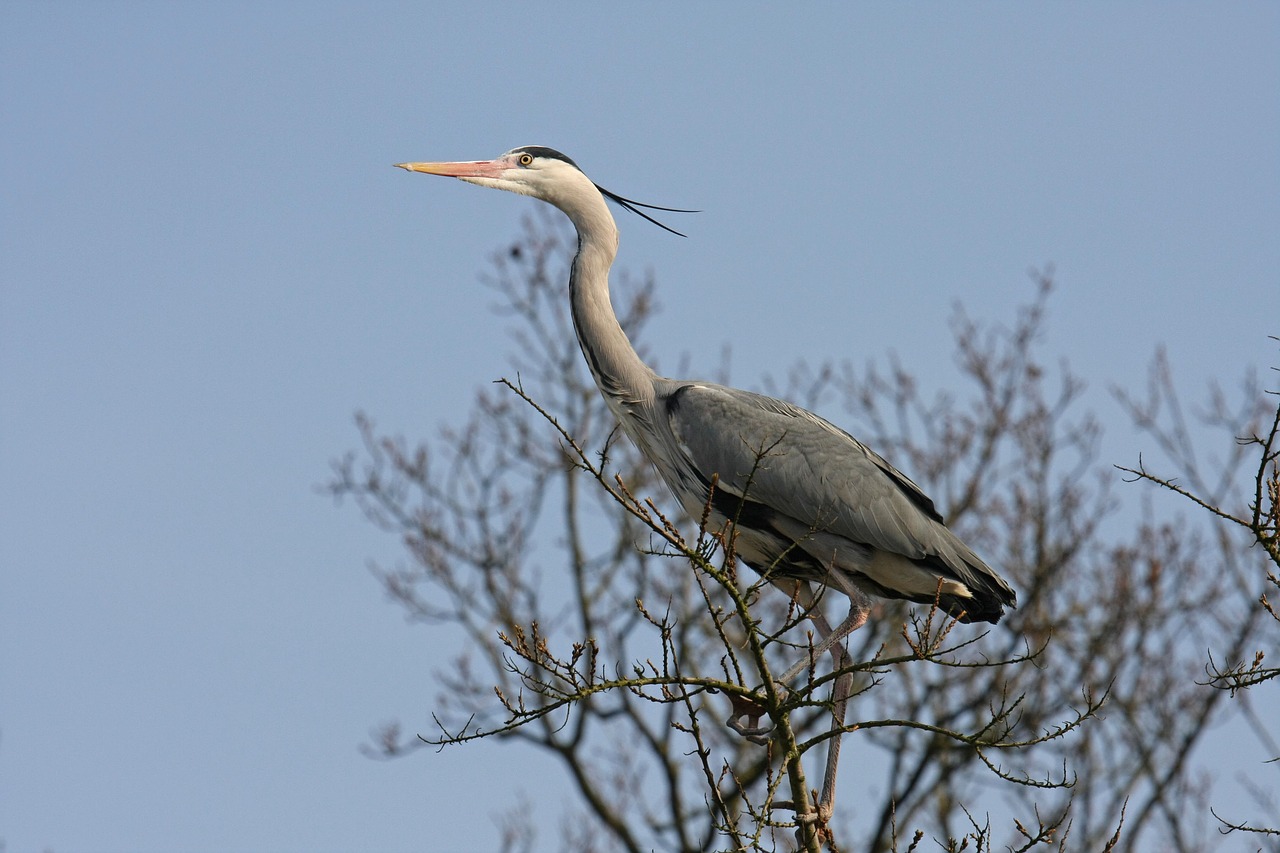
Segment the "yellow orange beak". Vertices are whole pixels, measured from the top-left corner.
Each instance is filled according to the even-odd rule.
[[[490,160],[488,161],[449,162],[423,162],[395,164],[399,168],[422,173],[463,178],[498,178],[508,167],[504,160]]]

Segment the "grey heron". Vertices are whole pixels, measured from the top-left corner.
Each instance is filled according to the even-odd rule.
[[[670,210],[632,201],[597,186],[568,156],[544,146],[523,146],[490,160],[398,164],[402,168],[531,196],[554,205],[570,218],[579,239],[568,282],[569,305],[581,350],[608,408],[690,517],[701,518],[709,505],[711,526],[734,525],[736,554],[744,563],[796,596],[809,610],[821,640],[813,653],[832,652],[838,668],[846,659],[841,640],[866,621],[869,595],[937,605],[960,621],[996,623],[1017,598],[1012,588],[946,526],[932,501],[907,477],[874,451],[823,418],[784,401],[714,383],[662,377],[640,360],[611,308],[608,277],[618,248],[618,231],[606,199],[650,219],[640,208]],[[811,585],[838,589],[851,599],[850,614],[833,630],[816,607]],[[839,736],[832,739],[821,804],[829,817]],[[841,726],[850,679],[842,677],[833,688],[835,724]],[[809,665],[806,658],[781,677],[784,684]]]

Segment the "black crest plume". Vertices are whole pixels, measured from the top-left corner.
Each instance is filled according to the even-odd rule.
[[[596,188],[607,198],[663,229],[678,236],[685,237],[686,235],[668,226],[638,208],[644,208],[648,210],[683,213],[696,213],[701,211],[695,210],[671,208],[643,203],[626,198],[612,192],[596,184]]]

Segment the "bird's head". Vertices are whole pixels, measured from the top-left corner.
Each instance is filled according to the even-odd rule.
[[[575,194],[594,189],[594,185],[571,159],[556,150],[540,146],[522,146],[491,160],[458,162],[425,162],[396,164],[401,168],[411,171],[454,177],[472,184],[505,190],[534,197],[554,204],[566,194]]]
[[[554,149],[543,146],[523,146],[511,150],[493,160],[452,162],[421,162],[396,164],[399,168],[422,173],[454,177],[472,184],[510,191],[543,200],[561,209],[580,226],[583,213],[600,204],[600,197],[608,199],[673,233],[683,235],[654,219],[637,208],[678,212],[696,212],[645,204],[622,197],[593,183],[569,157]]]

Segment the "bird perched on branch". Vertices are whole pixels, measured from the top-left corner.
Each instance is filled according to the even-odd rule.
[[[640,360],[612,310],[607,277],[618,248],[618,231],[606,201],[611,201],[677,234],[644,211],[693,212],[642,204],[599,187],[568,157],[552,148],[524,145],[491,160],[400,164],[406,170],[450,177],[543,200],[563,211],[577,230],[578,247],[569,272],[568,293],[574,327],[587,364],[610,410],[686,511],[696,519],[710,506],[710,525],[733,525],[735,551],[742,561],[808,605],[821,640],[814,652],[831,651],[839,668],[846,660],[840,641],[866,621],[869,595],[936,605],[962,622],[997,622],[1017,597],[1011,587],[948,528],[929,497],[909,478],[855,438],[815,414],[781,400],[708,382],[661,377]],[[845,622],[833,630],[814,606],[813,584],[842,591],[852,604]],[[820,809],[830,813],[839,738],[833,738]],[[842,727],[849,677],[835,684],[836,724]],[[781,678],[784,684],[808,666],[807,656]],[[759,734],[738,724],[740,732]]]

